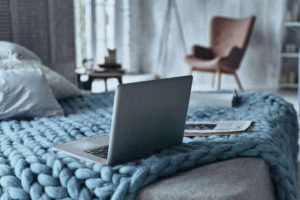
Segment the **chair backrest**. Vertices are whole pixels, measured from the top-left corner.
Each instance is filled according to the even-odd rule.
[[[241,48],[244,53],[247,46],[255,20],[255,16],[251,16],[247,18],[241,19],[234,19],[222,17],[217,16],[212,19],[211,23],[210,42],[210,46],[216,56],[224,56],[228,54],[231,48],[235,46]],[[244,55],[242,53],[241,57]]]

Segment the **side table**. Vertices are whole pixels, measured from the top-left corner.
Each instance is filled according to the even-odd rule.
[[[118,80],[119,84],[122,84],[122,76],[123,76],[125,71],[120,69],[116,70],[105,70],[99,69],[101,70],[95,70],[81,73],[77,72],[76,71],[77,76],[78,84],[81,89],[90,90],[91,90],[92,82],[96,79],[100,79],[104,80],[105,86],[105,90],[107,93],[107,79],[111,78],[115,78]],[[88,76],[88,80],[85,82],[81,82],[80,80],[80,76],[82,75],[86,75]]]

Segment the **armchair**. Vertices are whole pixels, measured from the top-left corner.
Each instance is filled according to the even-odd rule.
[[[255,15],[244,19],[233,19],[222,17],[214,17],[211,22],[211,34],[210,47],[205,47],[197,45],[192,46],[191,51],[191,55],[186,55],[185,60],[190,66],[190,73],[192,74],[193,71],[212,72],[213,74],[211,85],[214,86],[215,74],[219,75],[218,76],[218,90],[221,86],[221,74],[223,73],[232,74],[235,78],[240,90],[243,90],[243,88],[236,72],[239,67],[248,43],[250,36],[255,20]]]

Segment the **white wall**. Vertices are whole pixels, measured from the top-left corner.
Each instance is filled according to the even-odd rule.
[[[246,89],[277,88],[279,80],[280,66],[281,34],[285,0],[191,0],[177,0],[185,38],[188,49],[194,44],[208,45],[209,41],[209,24],[212,17],[218,15],[233,17],[245,17],[253,14],[257,16],[257,20],[254,29],[248,48],[241,66],[238,72],[242,83]],[[167,0],[130,0],[130,17],[131,25],[130,36],[130,51],[131,67],[137,71],[142,72],[157,72],[158,49],[166,8]],[[167,64],[167,76],[183,75],[188,73],[188,66],[183,60],[185,55],[184,50],[180,42],[178,29],[173,16],[170,31],[171,31],[169,43],[169,58]],[[211,74],[195,72],[194,83],[196,88],[210,85]],[[232,76],[224,75],[222,78],[222,85],[226,88],[237,87]]]

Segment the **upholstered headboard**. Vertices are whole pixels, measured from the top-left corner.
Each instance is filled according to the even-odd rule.
[[[42,62],[51,68],[60,73],[72,82],[75,82],[75,54],[74,21],[73,0],[55,1],[46,1],[28,0],[24,1],[14,0],[0,0],[0,11],[1,15],[0,20],[0,41],[8,41],[19,44],[34,52],[41,58]]]
[[[9,4],[10,4],[10,0],[1,0],[0,3],[0,11],[1,15],[0,20],[0,40],[8,41],[12,41],[12,29],[10,13]]]

